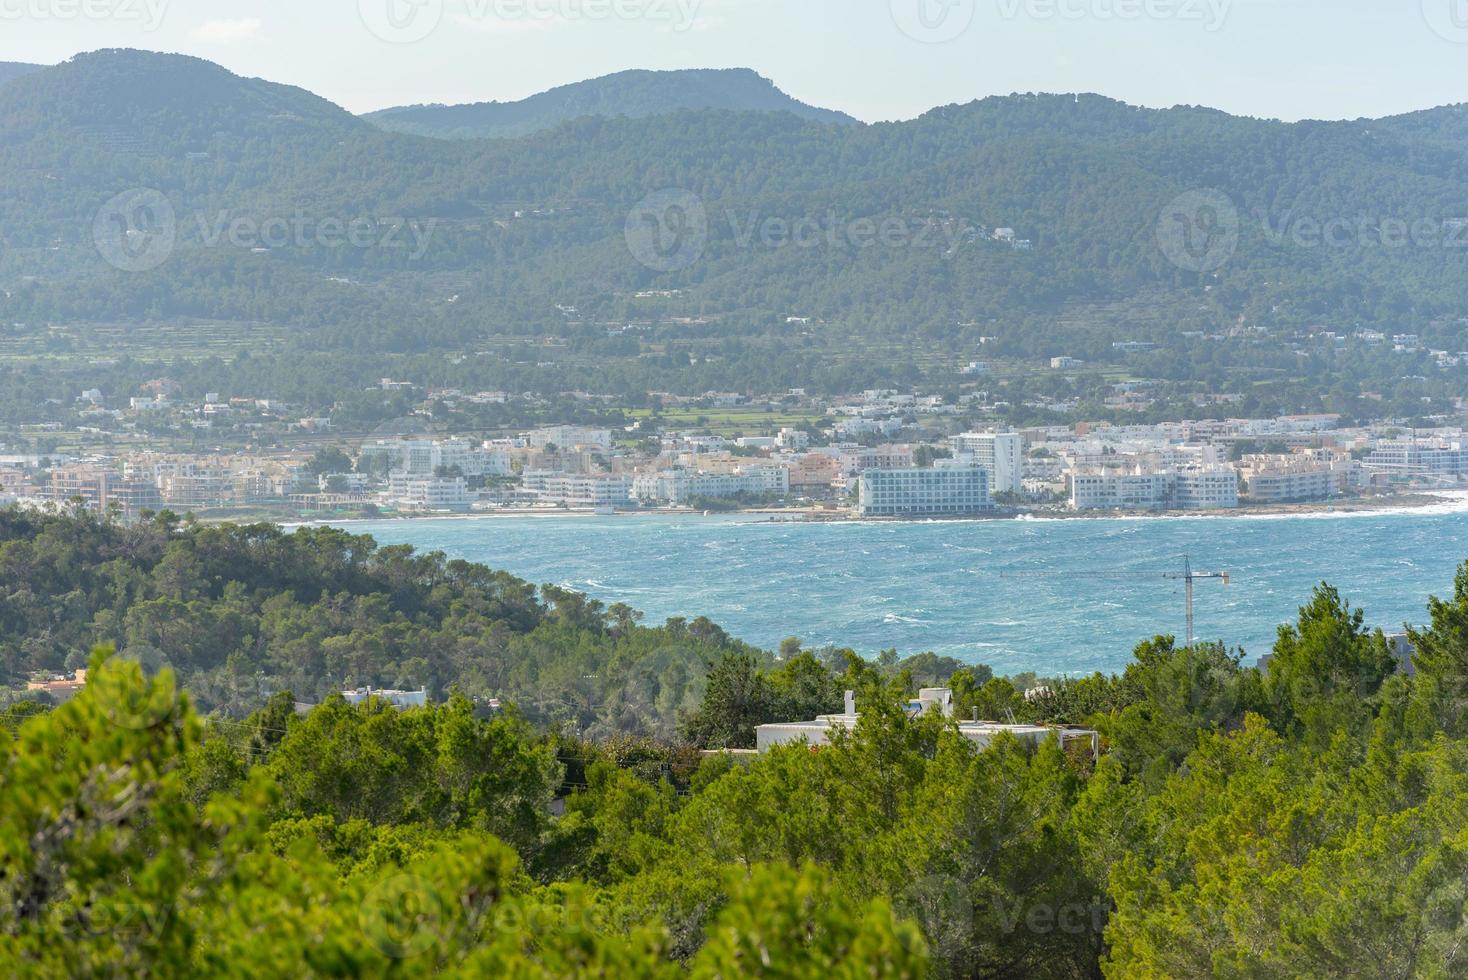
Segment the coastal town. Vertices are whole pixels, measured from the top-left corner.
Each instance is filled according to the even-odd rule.
[[[879,389],[828,399],[797,390],[762,399],[721,392],[694,398],[653,394],[659,406],[617,426],[576,423],[459,432],[438,422],[445,406],[503,404],[533,396],[424,389],[385,379],[381,390],[409,394],[420,407],[412,415],[368,433],[340,432],[329,418],[291,418],[289,408],[263,399],[178,398],[174,384],[162,378],[114,408],[96,390],[80,394],[90,424],[69,438],[43,432],[27,445],[0,445],[0,502],[29,507],[81,506],[129,520],[164,509],[205,519],[250,516],[305,519],[439,515],[753,511],[806,519],[934,519],[1037,514],[1160,513],[1359,506],[1361,502],[1406,504],[1459,485],[1468,473],[1468,435],[1450,423],[1424,430],[1391,420],[1352,423],[1330,414],[1139,423],[1095,422],[1019,427],[985,423],[982,398]],[[162,423],[194,429],[194,444],[218,431],[249,437],[215,446],[127,446],[126,432]]]

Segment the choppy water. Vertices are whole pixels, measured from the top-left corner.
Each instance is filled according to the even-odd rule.
[[[1180,571],[1185,553],[1198,569],[1231,571],[1232,585],[1197,584],[1198,637],[1244,648],[1251,660],[1269,649],[1279,624],[1292,619],[1314,585],[1327,580],[1367,612],[1367,622],[1390,629],[1424,620],[1427,596],[1450,592],[1456,567],[1468,558],[1468,499],[1438,508],[1401,514],[913,523],[790,524],[736,517],[499,518],[355,522],[345,526],[389,544],[405,543],[491,565],[537,583],[554,583],[642,609],[650,620],[706,615],[740,638],[770,648],[792,635],[811,645],[838,644],[870,654],[892,646],[905,655],[929,650],[1004,671],[1083,672],[1124,668],[1136,643],[1152,634],[1185,632],[1183,586],[1162,576]]]

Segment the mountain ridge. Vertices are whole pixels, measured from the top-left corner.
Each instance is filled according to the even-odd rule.
[[[495,101],[452,105],[430,104],[397,106],[361,116],[388,131],[448,139],[505,138],[524,136],[587,116],[640,118],[682,111],[718,110],[768,112],[788,112],[805,119],[847,125],[858,122],[845,113],[807,105],[785,94],[770,80],[747,68],[661,71],[635,69],[559,86],[518,101]]]
[[[1468,182],[1459,106],[1382,120],[1294,123],[1238,117],[1207,108],[1141,109],[1097,95],[1015,95],[938,108],[913,121],[837,126],[783,112],[682,111],[672,116],[581,116],[513,140],[446,140],[389,132],[301,89],[240,77],[200,59],[106,51],[26,76],[0,90],[0,324],[156,319],[275,322],[312,349],[371,353],[471,349],[486,332],[580,337],[584,343],[610,343],[607,324],[698,322],[709,337],[785,336],[786,316],[811,318],[862,342],[918,339],[949,351],[1017,323],[1040,344],[1090,354],[1084,330],[1062,335],[1055,322],[1089,322],[1094,309],[1132,310],[1108,341],[1135,339],[1144,320],[1172,333],[1225,333],[1243,322],[1278,331],[1327,324],[1424,331],[1468,308],[1468,252],[1438,240],[1407,248],[1372,247],[1357,215],[1459,228]],[[135,187],[162,194],[179,217],[176,246],[160,268],[123,274],[105,265],[92,238],[99,208]],[[1158,235],[1167,208],[1202,191],[1228,203],[1238,240],[1219,263],[1169,256]],[[671,191],[699,207],[708,224],[687,261],[640,258],[628,239],[641,209]],[[328,247],[310,236],[320,221],[351,222],[363,217],[434,224],[422,248]],[[304,226],[307,240],[260,247],[211,233],[236,218]],[[1340,217],[1352,221],[1350,248],[1321,245],[1311,228]],[[1435,342],[1447,350],[1468,350],[1457,326]],[[789,228],[815,225],[806,246],[790,244]],[[534,371],[504,361],[518,385]],[[901,232],[873,243],[876,228]]]

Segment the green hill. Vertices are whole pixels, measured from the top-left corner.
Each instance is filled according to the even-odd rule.
[[[369,114],[365,117],[385,130],[448,139],[520,137],[587,116],[636,118],[664,115],[682,110],[710,109],[753,112],[786,112],[814,121],[852,124],[856,121],[843,113],[812,107],[787,96],[770,81],[747,69],[698,69],[674,71],[632,70],[558,87],[516,102],[490,102],[462,105],[424,105],[396,107]]]
[[[1014,95],[936,109],[913,121],[872,125],[828,123],[790,113],[685,109],[641,118],[584,116],[515,140],[440,140],[384,131],[302,90],[236,76],[198,59],[109,50],[30,74],[0,89],[0,322],[38,330],[51,323],[205,320],[276,324],[299,350],[372,356],[472,349],[485,334],[572,338],[587,352],[585,371],[545,378],[483,360],[478,384],[614,388],[753,384],[752,364],[773,359],[817,385],[907,379],[889,356],[832,376],[830,352],[883,343],[923,357],[961,349],[1001,329],[1008,352],[1038,357],[1062,344],[1086,356],[1109,353],[1111,340],[1252,327],[1279,332],[1322,325],[1413,331],[1446,350],[1467,348],[1456,319],[1468,305],[1468,163],[1462,150],[1463,108],[1453,106],[1390,119],[1285,124],[1192,107],[1146,110],[1094,95]],[[101,260],[95,240],[98,217],[118,194],[139,187],[165,197],[177,225],[166,261],[144,271],[120,272]],[[697,372],[684,354],[606,338],[607,324],[702,323]],[[820,337],[801,342],[784,325],[795,314],[821,324]],[[1249,352],[1213,370],[1263,369]],[[1184,378],[1197,355],[1182,349],[1169,371]],[[363,361],[360,371],[371,381],[384,366]],[[664,240],[628,241],[660,227]],[[1292,353],[1268,370],[1291,370]]]

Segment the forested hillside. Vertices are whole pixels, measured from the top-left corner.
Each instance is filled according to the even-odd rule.
[[[704,618],[644,628],[638,613],[624,606],[609,607],[549,584],[540,589],[501,572],[405,547],[379,547],[370,539],[323,527],[287,533],[273,525],[208,527],[183,524],[171,513],[128,527],[86,516],[45,516],[0,509],[0,688],[22,684],[33,671],[61,672],[83,667],[90,648],[104,642],[154,669],[169,665],[200,707],[240,717],[282,690],[310,703],[347,687],[425,688],[438,700],[453,690],[476,699],[507,698],[538,723],[564,722],[591,735],[636,734],[672,736],[680,713],[694,709],[701,698],[705,664],[734,651],[768,662],[769,656],[736,643]]]
[[[843,113],[811,107],[784,94],[771,81],[745,69],[691,69],[674,71],[628,71],[559,87],[516,102],[489,102],[460,105],[421,105],[397,107],[367,114],[365,118],[387,131],[447,139],[507,138],[529,135],[581,117],[647,117],[685,110],[711,109],[748,112],[785,112],[823,122],[855,123]]]
[[[386,133],[301,90],[236,77],[204,61],[134,52],[100,52],[17,79],[0,91],[1,321],[34,329],[50,321],[197,318],[282,323],[303,348],[370,352],[457,349],[492,331],[576,336],[602,322],[699,317],[731,336],[767,331],[797,313],[861,335],[940,343],[1004,323],[1144,298],[1153,314],[1187,325],[1273,327],[1317,323],[1421,328],[1468,306],[1464,210],[1468,179],[1456,107],[1381,121],[1282,124],[1189,107],[1147,111],[1095,96],[1012,96],[939,109],[910,122],[864,126],[829,124],[784,113],[693,110],[643,118],[582,118],[519,140],[443,141]],[[168,247],[156,265],[121,272],[98,255],[96,222],[119,193],[141,187],[167,200]],[[650,259],[628,244],[628,215],[691,247]],[[145,215],[123,202],[121,219],[145,240],[162,206],[152,197]],[[671,211],[647,197],[670,188],[684,193]],[[366,236],[346,245],[342,224],[365,219]],[[1189,225],[1173,248],[1162,243],[1179,218]],[[997,228],[1010,228],[1026,249],[992,238]]]
[[[595,744],[532,726],[511,708],[488,717],[466,698],[401,713],[377,700],[355,709],[336,697],[300,717],[283,691],[245,720],[199,715],[178,671],[147,672],[128,656],[97,651],[85,691],[54,711],[25,702],[0,713],[0,970],[7,975],[204,975],[794,977],[1451,977],[1463,974],[1468,908],[1468,566],[1447,598],[1429,602],[1429,626],[1414,634],[1416,676],[1400,675],[1384,638],[1337,591],[1322,585],[1280,633],[1267,670],[1249,669],[1218,647],[1182,648],[1166,637],[1144,643],[1124,675],[1072,682],[1027,700],[1005,681],[967,670],[952,678],[960,714],[1023,710],[1039,721],[1090,723],[1103,733],[1100,760],[1003,738],[981,753],[939,715],[911,717],[904,706],[919,678],[848,658],[842,675],[794,650],[779,668],[726,648],[685,731],[703,745],[743,739],[780,698],[854,687],[862,715],[853,733],[819,753],[797,744],[739,764],[723,753],[702,758],[680,742],[621,738]],[[346,611],[352,588],[372,582],[377,604],[402,609],[448,604],[492,608],[511,633],[554,618],[510,579],[373,550],[361,539],[315,532],[288,538],[233,528],[172,533],[152,576],[215,589],[221,566],[200,553],[228,553],[236,606],[267,576],[281,577],[274,602],[294,606],[323,585],[322,603]],[[110,538],[80,519],[48,526],[36,551],[5,544],[7,601],[59,583],[63,540],[105,540],[98,579],[59,597],[78,611],[144,586],[125,570],[162,543],[159,527]],[[587,624],[552,641],[570,655],[596,628]],[[361,635],[338,651],[372,651],[374,639]]]

